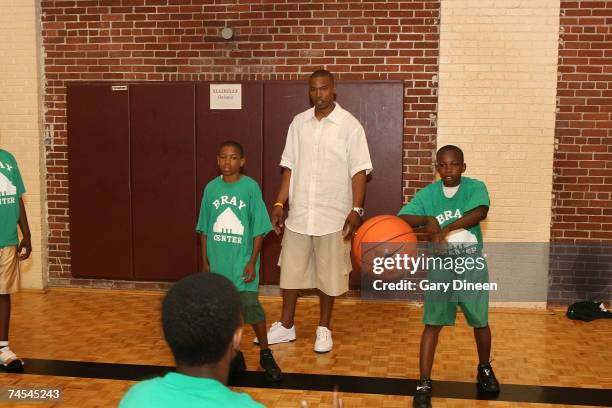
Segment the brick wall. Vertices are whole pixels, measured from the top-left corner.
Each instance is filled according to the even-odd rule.
[[[10,151],[17,159],[27,192],[23,197],[32,235],[33,252],[28,260],[20,263],[22,288],[39,290],[46,286],[46,280],[43,273],[44,263],[44,193],[41,184],[41,156],[40,86],[39,58],[40,46],[38,42],[39,28],[39,18],[35,0],[26,0],[14,1],[0,0],[0,148]]]
[[[559,52],[559,66],[556,127],[557,148],[554,159],[555,171],[552,236],[555,241],[612,241],[612,23],[612,1],[561,1],[562,13]]]
[[[559,21],[559,0],[522,1],[518,0],[445,0],[442,4],[442,19],[440,49],[440,86],[438,121],[438,145],[455,144],[464,150],[468,176],[481,179],[487,184],[492,200],[492,205],[484,225],[486,241],[509,242],[547,242],[550,234],[550,201],[552,186],[552,165],[554,142],[556,73]],[[540,271],[545,277],[548,271]]]
[[[551,237],[553,242],[588,244],[597,248],[606,243],[609,249],[612,241],[612,1],[570,1],[562,0],[561,5],[556,130],[556,149],[554,159],[554,174]],[[593,262],[598,267],[592,267],[576,276],[575,262],[558,250],[551,257],[551,292],[548,299],[553,303],[572,301],[577,299],[575,284],[583,285],[580,298],[586,298],[589,293],[595,295],[610,283],[610,264]],[[609,288],[601,296],[611,297]],[[585,255],[581,255],[579,263],[585,264]]]
[[[43,0],[41,4],[45,55],[44,68],[47,81],[45,103],[48,110],[45,117],[47,186],[49,214],[49,276],[53,285],[95,285],[109,287],[132,284],[71,279],[70,265],[65,94],[67,81],[135,81],[304,79],[316,68],[325,67],[337,74],[338,79],[399,79],[405,82],[404,173],[404,192],[407,198],[432,180],[432,152],[435,147],[440,0],[386,1],[244,1],[158,0],[57,1]],[[227,41],[220,39],[220,29],[227,25],[236,29],[235,40]],[[152,287],[142,283],[139,287]]]

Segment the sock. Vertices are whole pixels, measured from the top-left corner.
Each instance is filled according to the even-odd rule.
[[[9,342],[7,341],[0,341],[0,349],[4,348],[9,346]]]

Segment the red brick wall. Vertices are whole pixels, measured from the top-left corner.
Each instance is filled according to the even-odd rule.
[[[557,102],[556,135],[558,147],[554,156],[553,206],[552,211],[551,240],[555,242],[574,243],[612,243],[612,29],[612,1],[573,1],[561,0],[561,7]],[[571,261],[564,269],[563,262],[553,262],[551,270],[551,292],[549,298],[567,301],[570,291],[568,277],[571,272]],[[595,268],[588,274],[581,276],[581,284],[610,276],[609,264],[601,270]]]
[[[66,121],[66,81],[177,81],[218,80],[303,79],[316,68],[325,67],[338,75],[338,79],[399,79],[405,82],[404,115],[405,119],[404,134],[405,157],[404,192],[407,198],[433,179],[432,157],[435,150],[440,0],[366,1],[277,1],[149,0],[93,0],[63,1],[43,0],[41,4],[43,25],[44,69],[47,82],[45,100],[47,186],[49,217],[49,276],[52,285],[132,286],[126,283],[100,282],[72,279],[70,269]],[[227,25],[236,29],[235,40],[227,41],[220,39],[220,29]]]
[[[559,54],[558,111],[556,122],[556,137],[559,145],[554,157],[555,170],[552,236],[555,241],[592,241],[603,240],[612,241],[612,23],[612,1],[561,1],[562,12]]]

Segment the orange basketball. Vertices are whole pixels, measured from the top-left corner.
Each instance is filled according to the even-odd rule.
[[[413,252],[417,241],[417,237],[411,227],[397,216],[389,215],[380,215],[371,218],[361,225],[354,237],[352,247],[355,260],[358,266],[361,267],[363,259],[368,251],[373,251],[379,249],[386,249],[384,243],[393,243],[387,246],[394,252],[402,252],[410,247],[410,252]],[[363,249],[362,244],[372,244]]]

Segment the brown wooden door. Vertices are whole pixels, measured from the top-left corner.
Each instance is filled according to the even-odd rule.
[[[306,82],[282,81],[267,81],[264,85],[265,98],[264,102],[263,135],[264,150],[263,155],[263,196],[268,208],[271,209],[275,202],[281,180],[280,160],[285,145],[288,128],[294,116],[309,107],[308,86]],[[262,284],[278,284],[280,279],[280,269],[278,265],[282,236],[277,236],[273,231],[264,239],[262,266]]]
[[[262,186],[262,154],[263,86],[261,82],[242,82],[242,109],[238,110],[231,109],[225,110],[210,109],[210,82],[203,82],[196,85],[196,148],[197,176],[196,180],[197,190],[197,209],[199,210],[204,188],[208,182],[219,175],[216,158],[220,144],[228,140],[233,140],[243,145],[246,161],[243,171]],[[201,265],[201,256],[198,256],[198,264]]]
[[[374,170],[368,179],[364,208],[366,212],[364,220],[380,214],[397,214],[402,204],[403,109],[403,83],[399,81],[388,82],[382,81],[349,81],[337,83],[337,99],[340,104],[354,115],[361,123],[365,130],[372,162]],[[350,288],[360,288],[360,274],[355,265],[350,276]]]
[[[197,271],[196,208],[195,113],[195,84],[173,83],[131,84],[130,96],[132,193],[134,276],[136,280],[175,280]]]
[[[69,129],[71,237],[74,276],[150,280],[174,280],[200,269],[195,226],[204,185],[218,175],[216,156],[219,145],[230,138],[243,144],[247,161],[244,172],[260,184],[269,209],[274,203],[280,182],[280,157],[285,144],[287,129],[294,115],[310,107],[306,81],[292,82],[269,81],[242,83],[242,110],[211,110],[209,104],[210,83],[154,83],[130,85],[130,90],[112,91],[109,84],[75,85],[68,88]],[[358,118],[365,128],[375,170],[367,185],[366,218],[383,213],[395,214],[401,205],[403,86],[402,82],[338,82],[338,102]],[[270,233],[264,242],[261,283],[277,284],[279,280],[278,258],[281,239]],[[354,273],[351,279],[352,288],[358,286],[359,277]]]
[[[132,228],[130,192],[129,137],[129,92],[125,86],[114,91],[110,84],[81,84],[68,84],[67,91],[69,182],[70,237],[72,273],[73,277],[124,279],[132,279]]]

